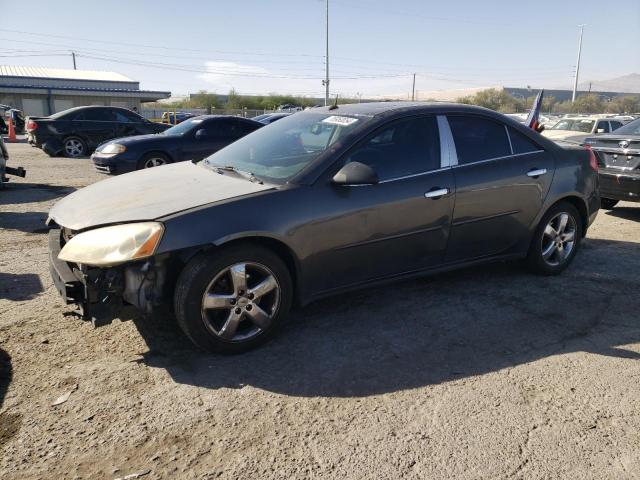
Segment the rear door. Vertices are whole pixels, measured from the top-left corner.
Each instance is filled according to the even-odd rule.
[[[449,158],[447,145],[441,148],[437,116],[419,116],[395,121],[382,127],[349,152],[331,171],[320,200],[317,206],[323,213],[311,236],[318,250],[315,260],[317,270],[324,273],[318,289],[326,291],[372,280],[422,270],[442,263],[446,248],[455,192],[452,171],[448,166]],[[377,172],[380,182],[374,185],[355,186],[331,184],[329,179],[341,166],[355,161],[369,165]]]
[[[77,115],[72,122],[74,133],[84,138],[87,142],[90,150],[94,148],[101,143],[117,136],[115,123],[112,115],[110,109],[106,108],[86,108]]]
[[[456,186],[456,200],[451,228],[451,236],[446,256],[447,262],[458,262],[507,252],[528,239],[530,226],[538,214],[549,189],[554,170],[554,158],[528,136],[514,128],[494,119],[477,115],[449,115],[448,119],[454,141],[457,157],[457,166],[453,167]]]

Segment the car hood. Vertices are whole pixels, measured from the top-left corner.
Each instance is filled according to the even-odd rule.
[[[165,216],[207,204],[226,200],[276,188],[272,185],[254,183],[230,173],[220,174],[202,165],[189,162],[179,163],[138,171],[101,181],[70,194],[55,204],[49,214],[49,218],[61,226],[74,230],[82,230],[103,225],[136,221],[155,220]]]
[[[103,143],[102,146],[115,143],[124,145],[139,144],[153,142],[164,141],[173,138],[175,139],[177,137],[171,137],[166,135],[156,134],[146,134],[144,135],[138,135],[119,138],[113,139]]]

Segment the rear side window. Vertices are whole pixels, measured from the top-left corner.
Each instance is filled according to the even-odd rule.
[[[116,121],[126,123],[136,123],[140,121],[139,117],[131,112],[126,111],[122,110],[118,110],[114,109],[112,111],[114,115]]]
[[[109,110],[104,109],[88,109],[83,112],[85,116],[81,119],[92,121],[112,121],[112,117]],[[77,116],[76,119],[80,119]]]
[[[259,126],[254,125],[249,123],[242,122],[238,122],[238,129],[237,133],[243,136],[256,130]]]
[[[509,128],[509,134],[514,154],[519,154],[533,152],[543,150],[538,146],[531,140],[525,135],[510,127]]]
[[[458,158],[458,163],[462,165],[485,160],[512,155],[504,125],[495,121],[475,116],[449,116],[448,119],[454,140]]]
[[[435,116],[426,116],[400,120],[379,130],[352,151],[348,158],[346,163],[356,161],[371,166],[376,172],[380,180],[387,180],[415,174],[423,173],[440,168],[440,155],[439,132]]]

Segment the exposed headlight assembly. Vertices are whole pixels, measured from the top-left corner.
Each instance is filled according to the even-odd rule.
[[[123,153],[126,151],[126,147],[124,145],[116,143],[110,143],[100,149],[100,153],[105,154],[109,154],[113,155]]]
[[[154,254],[162,236],[164,229],[163,224],[156,222],[140,222],[99,228],[75,235],[63,247],[58,257],[60,260],[93,266],[106,267],[117,265],[124,262],[146,258]]]

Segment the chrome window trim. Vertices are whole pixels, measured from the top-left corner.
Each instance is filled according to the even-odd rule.
[[[434,173],[439,172],[450,169],[452,167],[443,167],[438,169],[437,169],[414,174],[407,175],[399,177],[395,177],[390,179],[386,179],[378,182],[378,184],[383,184],[416,177],[427,175]]]
[[[437,115],[437,120],[440,140],[441,162],[441,168],[452,167],[458,165],[458,161],[457,152],[451,130],[446,115]]]
[[[515,154],[487,159],[459,165],[454,166],[454,168],[459,167],[473,166],[474,165],[485,163],[516,157],[528,155],[539,153],[543,153],[546,151],[542,149],[534,151]]]
[[[505,132],[507,137],[510,148],[511,155],[514,155],[515,153],[512,143],[509,131],[507,125],[504,125]]]

